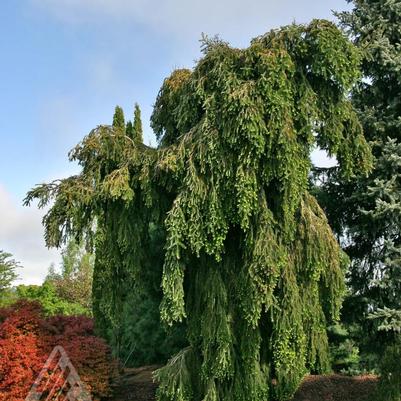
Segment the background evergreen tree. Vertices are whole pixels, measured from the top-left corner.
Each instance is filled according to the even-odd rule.
[[[18,275],[16,271],[20,266],[19,263],[12,258],[12,254],[6,252],[0,249],[0,305],[7,303],[7,299],[12,299],[14,295],[10,291],[11,286],[13,282],[17,279]]]
[[[143,143],[143,130],[142,126],[141,113],[139,105],[136,102],[134,111],[133,130],[133,137],[134,141],[138,141],[139,143]]]
[[[345,303],[343,313],[343,321],[350,327],[358,326],[359,330],[353,331],[356,339],[360,344],[363,367],[369,369],[377,367],[377,356],[381,356],[385,345],[393,336],[388,333],[378,332],[378,328],[384,328],[383,320],[369,319],[370,311],[376,310],[375,317],[381,317],[381,309],[386,308],[386,314],[392,310],[396,315],[401,306],[401,260],[399,256],[401,251],[401,172],[400,168],[401,148],[399,142],[401,138],[401,29],[401,3],[396,0],[383,1],[371,0],[356,0],[352,11],[339,14],[340,20],[355,43],[363,53],[363,81],[359,83],[352,93],[352,100],[363,126],[365,136],[370,142],[375,159],[374,170],[369,177],[358,177],[350,181],[343,180],[337,168],[318,170],[319,179],[324,183],[317,189],[319,202],[324,207],[331,225],[341,239],[343,247],[351,259],[352,263],[348,278],[350,294]]]
[[[92,289],[94,262],[94,256],[86,251],[83,245],[76,243],[75,239],[70,239],[62,252],[62,263],[58,272],[51,266],[44,282],[49,282],[55,287],[57,295],[63,300],[80,305],[87,315],[92,315]]]
[[[359,52],[332,23],[316,19],[306,26],[292,25],[254,39],[247,49],[236,49],[218,40],[205,40],[203,48],[204,55],[193,70],[178,70],[165,80],[157,98],[152,120],[160,145],[155,149],[131,140],[113,127],[101,126],[91,132],[69,155],[83,167],[80,174],[57,182],[36,187],[27,195],[26,204],[38,197],[41,208],[54,198],[54,203],[44,219],[47,245],[58,246],[70,236],[82,236],[95,247],[94,295],[95,316],[102,327],[113,327],[115,347],[120,353],[124,346],[124,307],[130,300],[141,296],[160,305],[160,321],[173,329],[186,324],[186,345],[156,375],[160,383],[158,398],[162,401],[221,401],[225,400],[260,401],[290,399],[306,372],[324,372],[331,369],[326,328],[329,322],[338,320],[344,290],[344,269],[347,262],[320,207],[308,191],[308,179],[311,167],[310,154],[316,142],[339,160],[343,176],[350,177],[357,171],[370,171],[371,155],[348,94],[358,76]]]
[[[353,327],[346,327],[338,323],[329,327],[328,326],[328,331],[331,359],[331,364],[334,371],[349,375],[360,374],[360,360],[358,344],[352,339],[353,333],[351,332]]]
[[[134,131],[132,122],[129,120],[126,125],[126,135],[132,139],[133,139],[134,135]]]
[[[112,126],[116,128],[118,128],[122,130],[122,132],[125,132],[125,121],[123,109],[119,106],[116,106],[115,109],[115,113],[114,113]]]
[[[159,307],[162,300],[161,281],[163,262],[163,245],[165,241],[163,234],[158,227],[152,223],[149,228],[149,242],[146,247],[147,257],[149,264],[147,271],[142,273],[141,279],[128,282],[126,288],[127,295],[122,310],[121,347],[119,356],[125,366],[140,366],[158,363],[165,363],[171,355],[175,354],[187,344],[185,336],[185,325],[183,324],[168,328],[164,326],[161,321]]]

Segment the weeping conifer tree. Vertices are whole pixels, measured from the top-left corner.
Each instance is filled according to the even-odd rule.
[[[132,140],[116,127],[98,126],[69,155],[82,166],[81,174],[53,183],[39,186],[28,193],[26,204],[37,198],[41,207],[53,198],[54,204],[44,219],[48,246],[58,246],[71,235],[82,236],[94,244],[96,257],[94,298],[107,293],[107,309],[113,317],[134,290],[150,284],[162,287],[161,321],[169,328],[185,321],[188,344],[155,374],[159,382],[158,398],[162,401],[249,401],[284,400],[290,398],[306,372],[326,372],[329,368],[326,324],[338,318],[344,291],[343,277],[346,261],[317,202],[308,192],[308,177],[311,167],[310,154],[315,143],[336,157],[345,177],[371,169],[370,151],[347,95],[358,76],[359,52],[331,22],[315,20],[306,26],[292,25],[254,39],[247,49],[236,49],[219,40],[205,40],[202,57],[193,70],[178,70],[165,80],[156,101],[151,123],[160,144],[154,149]],[[158,232],[161,266],[150,259],[151,227]],[[133,287],[127,290],[125,283],[129,280]]]

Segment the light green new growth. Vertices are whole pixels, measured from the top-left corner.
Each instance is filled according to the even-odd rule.
[[[119,328],[118,312],[131,292],[123,290],[124,283],[131,279],[140,287],[152,268],[149,258],[149,225],[159,227],[164,241],[161,318],[169,327],[185,320],[189,345],[155,374],[160,383],[158,398],[162,401],[260,401],[290,399],[306,372],[326,372],[329,368],[326,328],[328,322],[338,318],[344,290],[344,269],[346,261],[317,202],[308,192],[308,176],[311,167],[310,153],[316,143],[336,157],[345,176],[350,176],[356,171],[368,171],[371,165],[370,151],[347,95],[358,76],[359,52],[331,22],[315,20],[308,26],[292,25],[254,39],[247,49],[236,49],[219,40],[205,41],[203,57],[193,70],[177,70],[164,82],[157,99],[151,122],[161,144],[156,150],[131,139],[114,127],[101,126],[91,132],[69,155],[82,166],[81,174],[52,184],[39,186],[29,193],[26,202],[38,197],[41,207],[54,198],[54,204],[44,219],[48,246],[57,246],[70,235],[85,236],[95,243],[96,259],[94,297],[102,300],[94,305],[114,319],[115,326]]]

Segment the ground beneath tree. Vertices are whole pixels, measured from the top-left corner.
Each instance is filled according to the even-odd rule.
[[[116,381],[113,401],[151,401],[155,400],[155,393],[157,386],[153,381],[152,372],[160,366],[148,366],[137,368],[124,369],[120,377]]]
[[[338,375],[328,375],[326,376],[310,376],[306,377],[297,393],[294,397],[293,401],[375,401],[372,397],[375,393],[377,382],[377,377],[372,375],[360,376],[353,377]],[[125,369],[119,378],[115,381],[115,394],[113,401],[155,401],[156,384],[152,381],[152,372],[159,366],[148,366],[146,367],[131,369]]]
[[[325,376],[309,376],[305,378],[300,388],[294,397],[293,401],[374,401],[374,395],[376,390],[377,380],[377,376],[369,375],[352,377],[340,375],[329,375]]]

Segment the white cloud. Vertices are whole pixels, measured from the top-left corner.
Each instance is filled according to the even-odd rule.
[[[8,252],[13,254],[14,258],[20,263],[23,268],[19,271],[20,279],[16,284],[40,284],[46,275],[49,266],[52,262],[59,263],[60,259],[59,251],[55,250],[48,250],[45,245],[43,237],[44,232],[41,222],[44,211],[39,211],[36,207],[26,208],[19,206],[17,201],[13,198],[3,185],[0,184],[0,248]]]
[[[124,20],[146,26],[156,31],[169,32],[184,38],[189,34],[195,34],[198,38],[201,32],[212,34],[219,33],[228,38],[234,37],[240,37],[245,33],[248,40],[250,35],[263,33],[267,30],[278,25],[291,23],[295,19],[299,22],[306,22],[312,17],[331,18],[331,9],[342,9],[347,8],[345,1],[333,0],[327,0],[323,2],[319,0],[252,0],[245,2],[241,0],[100,0],[31,0],[34,4],[51,13],[63,21],[82,23],[97,21],[108,24],[116,20]]]

